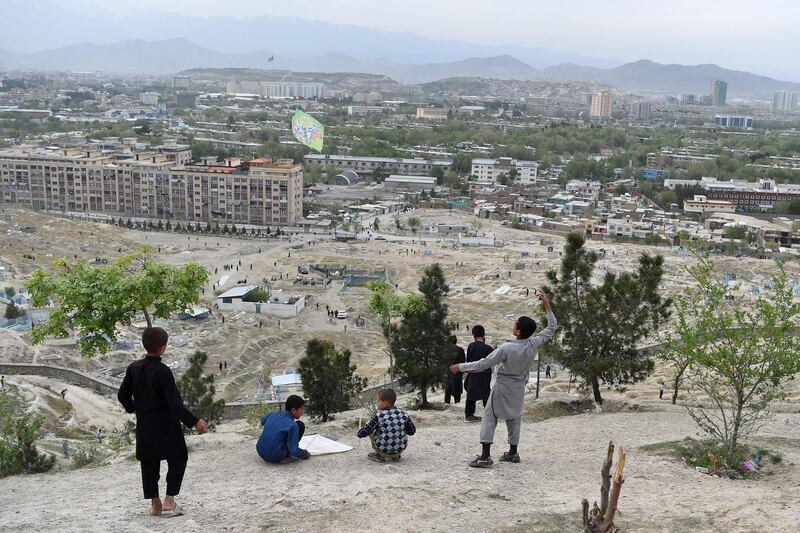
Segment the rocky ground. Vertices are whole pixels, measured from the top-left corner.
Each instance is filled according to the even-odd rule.
[[[465,465],[478,451],[478,425],[464,422],[460,405],[441,411],[410,412],[419,428],[401,462],[383,466],[366,460],[369,443],[354,437],[362,411],[351,411],[326,424],[308,422],[308,434],[320,433],[354,446],[351,452],[318,457],[288,466],[267,465],[255,453],[256,430],[242,422],[222,425],[216,434],[189,437],[190,461],[180,500],[187,514],[178,518],[150,518],[146,501],[140,498],[139,466],[131,459],[132,447],[115,452],[101,467],[0,479],[0,522],[4,531],[331,531],[449,531],[580,532],[580,501],[584,496],[592,501],[599,497],[599,470],[609,439],[626,448],[627,457],[618,524],[625,531],[656,532],[698,531],[775,532],[792,530],[800,517],[795,495],[800,485],[800,439],[797,435],[800,414],[778,414],[756,441],[782,452],[783,463],[760,479],[734,481],[701,474],[679,461],[643,451],[642,446],[696,435],[696,428],[682,409],[653,399],[638,403],[610,400],[607,414],[588,412],[533,422],[537,414],[580,398],[552,393],[542,400],[528,399],[528,420],[524,423],[519,465],[499,463],[491,470],[476,470]],[[496,459],[505,447],[505,434],[500,425],[493,454]]]

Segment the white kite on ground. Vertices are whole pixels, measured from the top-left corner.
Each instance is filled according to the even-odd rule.
[[[321,435],[314,434],[316,435],[305,435],[299,442],[299,447],[305,449],[313,456],[345,452],[353,449],[353,447],[327,438]]]

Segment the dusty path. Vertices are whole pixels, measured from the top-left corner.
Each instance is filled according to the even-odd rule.
[[[146,517],[146,502],[140,499],[139,465],[124,458],[108,467],[0,480],[0,522],[4,531],[257,531],[266,528],[272,531],[528,531],[561,532],[580,531],[579,505],[581,497],[598,498],[599,465],[609,439],[626,446],[628,457],[619,524],[626,531],[754,531],[787,531],[796,527],[800,514],[796,499],[800,478],[796,464],[800,459],[797,435],[800,414],[780,415],[762,434],[796,439],[783,451],[785,470],[765,479],[745,482],[716,479],[638,450],[641,445],[694,435],[694,425],[679,408],[666,407],[665,411],[563,417],[524,425],[520,453],[524,461],[520,465],[499,464],[492,470],[469,469],[465,463],[477,452],[477,426],[462,422],[459,410],[415,415],[420,427],[401,463],[394,465],[377,465],[365,459],[368,444],[353,437],[358,412],[323,426],[310,424],[309,432],[320,431],[356,446],[354,451],[280,467],[264,464],[254,452],[255,438],[232,432],[190,438],[190,464],[180,500],[189,514],[183,518],[157,519]],[[504,436],[498,436],[498,448],[504,448]]]

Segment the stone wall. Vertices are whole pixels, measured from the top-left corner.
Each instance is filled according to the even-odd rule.
[[[57,379],[70,384],[90,389],[102,395],[109,396],[116,398],[119,386],[111,382],[85,373],[77,370],[51,365],[34,364],[0,363],[0,375],[31,375],[42,376]],[[245,402],[243,403],[226,403],[223,418],[228,419],[238,419],[245,418],[247,409],[260,404],[253,402]],[[279,408],[283,405],[283,401],[267,401],[266,404],[277,404]]]

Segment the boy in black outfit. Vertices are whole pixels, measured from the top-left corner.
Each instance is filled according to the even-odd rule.
[[[482,400],[485,408],[490,393],[492,370],[493,369],[489,368],[481,372],[469,372],[466,377],[464,387],[467,392],[467,396],[465,406],[465,420],[471,422],[481,421],[481,417],[475,416],[476,404],[478,400]],[[493,348],[485,343],[485,328],[481,325],[475,325],[472,329],[472,334],[475,342],[470,343],[467,349],[466,356],[466,362],[469,363],[482,359],[492,352]]]
[[[206,422],[198,418],[186,408],[178,391],[170,368],[161,361],[169,338],[167,332],[163,328],[152,327],[145,329],[141,342],[148,353],[145,357],[129,365],[118,394],[118,399],[128,413],[136,413],[136,457],[140,462],[141,466],[144,497],[151,500],[151,517],[160,515],[165,511],[181,515],[184,511],[174,502],[174,496],[179,494],[188,458],[181,422],[190,428],[195,428],[200,434],[209,431]],[[166,497],[163,503],[159,497],[158,483],[160,475],[160,463],[164,459],[168,464]]]

